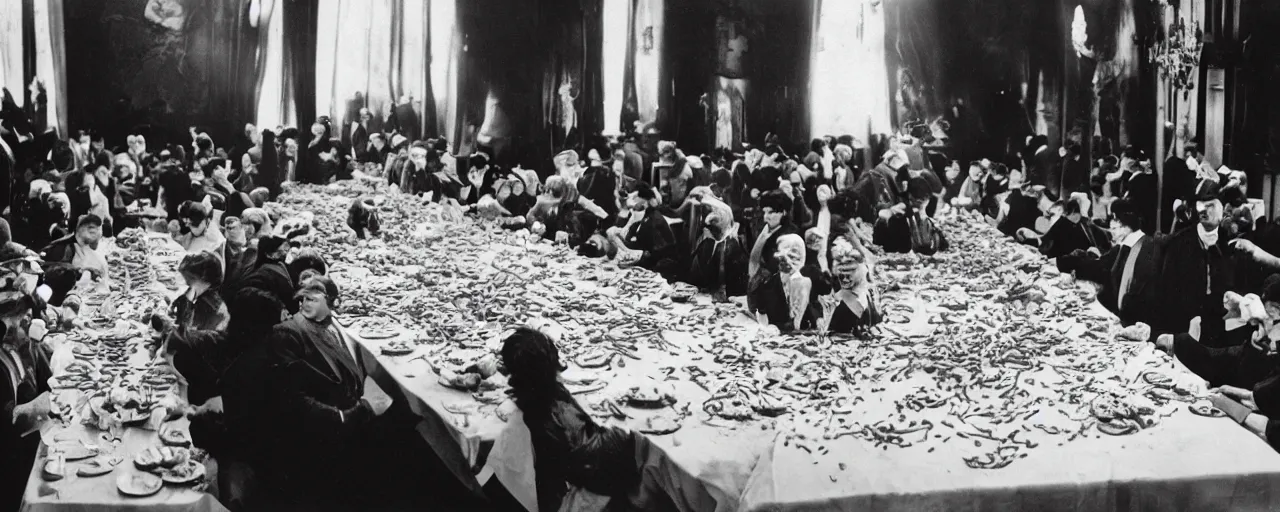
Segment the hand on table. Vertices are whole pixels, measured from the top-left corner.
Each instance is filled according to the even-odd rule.
[[[1173,342],[1174,336],[1171,334],[1161,334],[1156,339],[1155,344],[1156,348],[1167,353],[1172,353],[1173,349]]]
[[[554,238],[557,243],[568,243],[569,239],[569,233],[562,231],[557,231]]]
[[[1233,399],[1222,394],[1212,394],[1209,399],[1213,406],[1221,410],[1238,423],[1243,423],[1246,418],[1251,414],[1251,410]]]
[[[1232,386],[1224,386],[1219,388],[1211,389],[1210,393],[1220,394],[1235,400],[1239,402],[1246,407],[1253,411],[1258,410],[1252,391]]]

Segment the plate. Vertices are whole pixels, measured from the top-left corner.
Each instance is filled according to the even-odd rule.
[[[115,457],[110,458],[96,458],[85,462],[81,467],[77,469],[77,475],[81,477],[94,477],[104,475],[112,472],[122,459]]]
[[[415,348],[403,342],[390,342],[390,343],[383,345],[380,350],[383,355],[394,356],[400,356],[412,354]]]
[[[183,447],[189,447],[192,441],[186,431],[174,428],[170,428],[161,432],[159,436],[161,440],[165,445]]]
[[[172,468],[162,470],[158,471],[160,477],[163,482],[176,485],[182,485],[196,482],[204,478],[206,474],[206,469],[204,464],[191,460],[187,461]]]
[[[369,340],[380,340],[396,338],[400,336],[400,331],[398,330],[383,328],[364,328],[359,331],[359,336],[364,339]]]
[[[147,473],[137,473],[131,472],[122,474],[117,478],[116,482],[119,492],[127,496],[140,497],[150,496],[156,494],[163,486],[163,480],[158,476]]]

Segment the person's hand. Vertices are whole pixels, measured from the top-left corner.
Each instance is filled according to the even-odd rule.
[[[540,235],[545,234],[546,230],[546,227],[542,222],[534,221],[530,227],[530,231],[535,234]]]
[[[1212,394],[1209,398],[1212,405],[1221,410],[1238,423],[1242,423],[1247,418],[1251,411],[1248,407],[1227,396],[1220,394]]]
[[[564,231],[557,231],[554,236],[555,241],[558,243],[568,243],[569,239],[569,234]]]
[[[13,412],[14,417],[13,422],[18,423],[36,424],[43,421],[48,418],[53,410],[52,405],[50,392],[46,391],[27,403],[16,406]]]
[[[1174,336],[1171,334],[1162,334],[1157,336],[1155,343],[1156,348],[1167,353],[1172,353],[1174,344]]]
[[[1120,180],[1123,176],[1123,171],[1115,171],[1117,172],[1110,173],[1105,176],[1107,182],[1114,182]]]
[[[757,199],[759,198],[761,194],[759,190],[754,188],[750,190],[750,197],[753,199]]]
[[[1209,391],[1219,393],[1235,400],[1255,411],[1258,410],[1254,396],[1252,391],[1232,386],[1228,386],[1224,385],[1219,388]]]
[[[167,225],[168,233],[175,235],[181,233],[181,223],[177,220],[170,220]]]
[[[895,214],[906,214],[906,205],[903,203],[898,203],[891,207],[890,211]]]

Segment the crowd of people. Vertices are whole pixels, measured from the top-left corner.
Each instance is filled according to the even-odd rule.
[[[977,212],[1016,242],[1035,246],[1062,270],[1100,284],[1099,300],[1127,325],[1149,325],[1151,341],[1223,390],[1220,407],[1271,440],[1280,404],[1269,396],[1278,381],[1274,321],[1280,309],[1280,257],[1276,227],[1250,210],[1242,173],[1212,168],[1193,144],[1165,162],[1165,199],[1162,203],[1150,159],[1136,147],[1086,163],[1076,142],[1052,154],[1045,136],[1029,136],[1017,154],[965,163],[953,161],[924,126],[909,127],[872,151],[851,136],[827,136],[793,147],[770,135],[760,145],[726,148],[701,156],[686,155],[674,142],[651,143],[638,133],[559,153],[545,170],[501,165],[485,151],[456,156],[448,141],[372,131],[366,111],[339,137],[325,117],[303,130],[246,126],[238,141],[223,145],[195,126],[189,139],[153,148],[144,133],[128,134],[125,146],[108,149],[103,135],[87,129],[63,140],[54,132],[38,133],[8,98],[0,112],[0,163],[6,177],[6,223],[0,223],[0,312],[6,391],[2,433],[8,474],[27,475],[38,437],[26,435],[41,418],[62,415],[49,401],[47,331],[70,327],[82,307],[77,284],[106,278],[109,271],[98,242],[131,227],[166,232],[188,253],[178,267],[187,288],[169,307],[146,318],[188,386],[193,436],[221,461],[223,495],[234,508],[368,509],[440,500],[428,482],[446,480],[402,400],[388,403],[369,389],[367,365],[351,337],[333,319],[342,297],[320,253],[295,242],[308,227],[273,218],[263,205],[280,195],[284,182],[325,183],[356,177],[386,181],[391,188],[571,247],[582,255],[648,269],[724,301],[742,298],[751,314],[782,332],[817,330],[866,336],[880,322],[875,261],[884,252],[935,254],[950,249],[946,235],[934,218],[952,209]],[[571,485],[607,495],[625,494],[639,471],[598,472],[592,467],[627,467],[647,445],[642,436],[598,426],[559,382],[556,344],[539,330],[518,329],[507,337],[501,356],[535,445],[539,507],[554,510]],[[379,237],[383,228],[371,197],[352,201],[346,222],[356,238]],[[3,506],[17,503],[25,483],[6,479]]]

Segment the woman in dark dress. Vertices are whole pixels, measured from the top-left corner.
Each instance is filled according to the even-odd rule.
[[[761,195],[759,203],[759,209],[763,218],[763,225],[755,237],[749,253],[748,266],[748,307],[753,312],[757,311],[752,292],[770,278],[777,268],[777,261],[775,257],[779,237],[789,234],[797,234],[799,230],[791,223],[790,214],[792,207],[791,200],[783,191],[773,190]]]
[[[718,297],[733,297],[746,295],[747,289],[747,266],[748,254],[738,234],[738,224],[734,221],[733,212],[729,206],[712,198],[706,198],[701,201],[703,206],[710,207],[711,213],[706,217],[704,235],[695,247],[688,277],[689,283]]]
[[[878,306],[878,297],[871,275],[871,264],[865,252],[856,242],[856,238],[841,237],[835,238],[831,245],[832,274],[839,287],[834,293],[835,304],[828,327],[828,332],[852,334],[860,333],[880,323],[882,316]]]
[[[530,434],[533,450],[538,510],[554,511],[559,509],[571,486],[604,496],[622,498],[639,485],[642,477],[637,461],[650,451],[650,445],[647,437],[629,431],[597,424],[561,382],[559,376],[562,366],[555,343],[543,333],[528,327],[519,327],[504,340],[500,355],[508,374],[512,394]]]
[[[787,234],[778,238],[776,255],[777,269],[760,287],[753,291],[758,311],[767,318],[761,319],[783,332],[815,329],[822,312],[817,299],[831,292],[829,279],[819,266],[806,265],[806,248],[804,240],[797,234]]]

